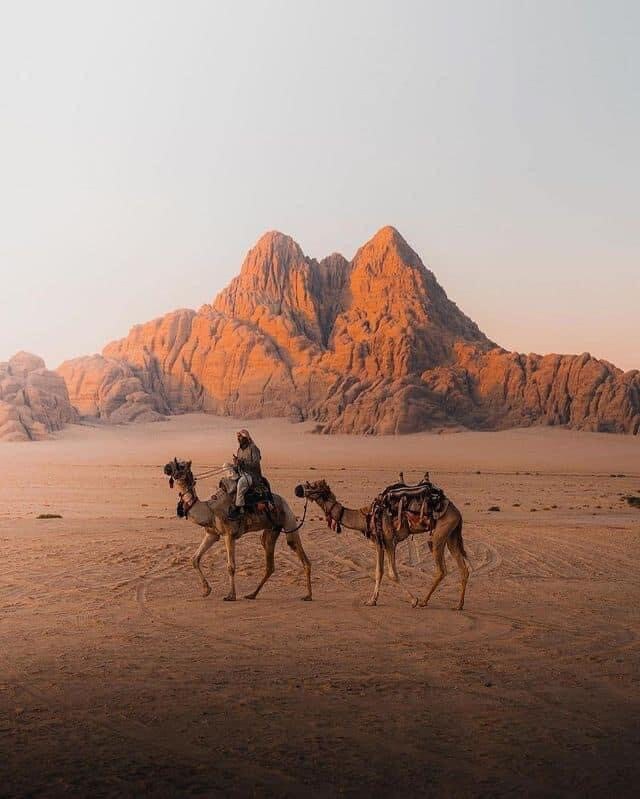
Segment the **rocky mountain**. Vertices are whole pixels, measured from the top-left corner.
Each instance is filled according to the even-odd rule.
[[[30,440],[46,438],[49,433],[60,429],[67,423],[77,422],[79,418],[78,412],[71,404],[64,379],[57,373],[46,369],[44,361],[37,356],[24,352],[19,352],[7,362],[0,362],[0,440],[11,441]]]
[[[626,372],[588,355],[522,355],[499,348],[450,300],[433,275],[395,229],[386,226],[364,245],[350,262],[337,253],[320,261],[307,257],[291,238],[276,232],[265,234],[248,254],[239,275],[214,300],[197,311],[179,310],[132,329],[127,337],[106,346],[101,355],[65,362],[58,371],[65,379],[71,400],[81,413],[116,421],[158,418],[165,414],[198,410],[247,417],[286,416],[295,420],[315,419],[323,432],[373,433],[405,433],[446,426],[486,429],[537,424],[559,424],[587,430],[637,433],[640,426],[640,371]]]

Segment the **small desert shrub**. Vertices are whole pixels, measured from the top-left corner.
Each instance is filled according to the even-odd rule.
[[[626,499],[627,503],[631,506],[640,509],[640,496],[627,496]]]
[[[37,516],[37,519],[59,519],[63,518],[60,514],[46,513],[42,513]]]
[[[500,512],[500,507],[496,505],[494,505],[490,507],[489,506],[488,511],[493,512]]]

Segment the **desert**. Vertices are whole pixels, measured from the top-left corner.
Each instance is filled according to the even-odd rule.
[[[53,432],[46,441],[2,443],[0,630],[1,783],[3,795],[134,796],[144,795],[254,796],[419,795],[632,795],[638,778],[640,639],[639,582],[640,512],[625,499],[640,494],[638,438],[546,428],[379,437],[312,434],[314,423],[292,424],[284,420],[237,420],[191,413],[131,426],[84,423]],[[301,480],[327,479],[340,499],[359,507],[396,478],[399,470],[416,479],[426,468],[462,511],[471,572],[464,612],[454,611],[460,580],[449,557],[447,575],[428,607],[412,609],[399,588],[385,578],[377,607],[363,606],[373,583],[373,549],[361,535],[331,530],[313,506],[300,533],[312,564],[314,602],[301,602],[305,583],[294,554],[278,540],[275,573],[256,601],[221,602],[228,583],[221,543],[202,562],[214,591],[204,600],[190,560],[201,539],[199,528],[175,516],[175,497],[162,473],[162,464],[174,456],[190,458],[199,469],[228,460],[237,426],[248,426],[262,450],[266,474],[300,517],[303,505],[292,489]],[[399,569],[406,586],[423,595],[434,569],[424,535],[399,546]],[[239,593],[254,588],[264,570],[259,535],[246,535],[237,546]],[[197,487],[204,496],[216,486],[204,482]]]
[[[323,2],[138,0],[134,2],[4,3],[0,39],[0,799],[503,799],[624,799],[637,796],[640,779],[640,432],[639,264],[640,2],[377,1]]]

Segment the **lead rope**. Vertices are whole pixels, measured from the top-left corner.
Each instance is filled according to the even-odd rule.
[[[290,530],[281,530],[286,535],[296,532],[303,526],[306,517],[308,504],[309,500],[306,497],[302,520],[300,522],[296,527]]]
[[[223,466],[214,468],[207,469],[199,473],[192,475],[197,479],[208,479],[217,475],[226,470]]]

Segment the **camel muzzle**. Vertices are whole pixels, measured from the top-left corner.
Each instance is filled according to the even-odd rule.
[[[299,484],[295,487],[294,491],[295,495],[300,498],[304,498],[305,494],[303,485]]]

